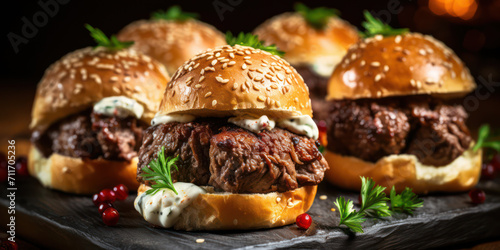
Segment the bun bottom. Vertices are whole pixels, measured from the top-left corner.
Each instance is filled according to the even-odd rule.
[[[307,186],[282,193],[275,192],[264,194],[244,194],[222,193],[211,193],[201,194],[189,205],[182,212],[173,228],[177,230],[184,230],[188,231],[197,230],[241,230],[270,228],[282,226],[295,223],[297,216],[308,211],[314,200],[318,186]],[[138,195],[148,189],[148,186],[141,184],[138,190]]]
[[[387,187],[385,192],[390,192],[391,187],[395,185],[396,191],[401,192],[406,187],[411,187],[416,194],[425,194],[431,192],[452,192],[465,191],[470,189],[476,185],[479,179],[481,168],[482,154],[481,149],[474,153],[471,147],[449,165],[437,167],[425,165],[418,161],[417,156],[405,154],[387,156],[382,158],[375,163],[367,162],[355,157],[340,155],[327,150],[324,156],[331,168],[325,172],[325,177],[327,181],[337,186],[347,189],[359,191],[361,186],[360,176],[369,177],[373,179],[376,184]]]
[[[93,160],[69,157],[54,153],[49,158],[45,158],[36,147],[31,146],[28,162],[28,167],[30,174],[39,180],[43,186],[70,193],[81,194],[91,194],[96,193],[105,188],[109,188],[122,183],[130,189],[136,189],[139,185],[136,179],[137,165],[137,157],[130,162],[122,161],[112,161],[100,159]]]

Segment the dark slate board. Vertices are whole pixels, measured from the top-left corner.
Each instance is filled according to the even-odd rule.
[[[340,191],[328,184],[322,183],[319,188],[315,203],[309,212],[315,222],[306,232],[293,225],[268,230],[221,232],[181,232],[165,229],[158,229],[150,227],[133,208],[134,194],[125,201],[115,203],[121,217],[117,227],[106,227],[102,222],[96,208],[88,196],[75,196],[42,188],[34,179],[19,181],[16,197],[16,230],[17,236],[45,247],[64,249],[83,249],[94,248],[117,249],[193,249],[262,248],[268,249],[309,248],[405,248],[410,249],[436,247],[453,245],[458,246],[470,242],[477,242],[483,239],[500,237],[500,180],[485,182],[479,184],[487,193],[487,203],[476,206],[470,204],[467,193],[447,195],[435,195],[424,197],[424,208],[418,209],[414,216],[399,214],[387,220],[369,220],[363,224],[365,230],[363,234],[349,235],[337,226],[338,222],[337,212],[332,212],[334,199],[339,195],[357,201],[357,193]],[[0,222],[4,227],[8,223],[6,214],[8,204],[6,187],[3,183],[0,199]],[[205,243],[199,244],[194,241],[200,238],[205,239]],[[328,200],[320,200],[319,195],[328,195]]]

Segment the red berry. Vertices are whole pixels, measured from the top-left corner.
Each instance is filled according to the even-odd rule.
[[[92,200],[95,206],[99,206],[99,205],[104,202],[101,200],[101,196],[99,194],[95,194],[92,196]]]
[[[326,132],[327,130],[327,125],[325,121],[323,120],[322,120],[317,123],[317,124],[319,132]]]
[[[103,202],[105,203],[101,203],[98,207],[98,210],[101,215],[106,209],[111,207],[112,209],[113,205],[112,204],[108,202]]]
[[[117,200],[125,200],[128,196],[129,191],[127,187],[123,184],[116,185],[118,186],[113,187],[113,191],[115,194]]]
[[[500,171],[500,155],[498,152],[492,159],[490,163],[490,164],[494,166],[497,171]]]
[[[116,195],[112,190],[108,189],[104,189],[100,191],[99,194],[101,202],[108,202],[113,203],[116,199]]]
[[[27,164],[27,158],[22,156],[16,159],[15,169],[16,167],[16,172],[17,176],[24,177],[29,175]]]
[[[0,245],[0,249],[5,250],[3,249],[8,250],[17,250],[18,248],[18,247],[17,243],[9,240],[2,240]]]
[[[119,219],[119,214],[117,210],[115,208],[111,207],[109,208],[107,208],[102,214],[102,219],[104,223],[105,224],[109,226],[113,226],[117,224]]]
[[[495,178],[495,173],[496,175],[495,167],[490,163],[486,163],[488,164],[482,164],[481,177],[481,179],[486,180],[491,180]]]
[[[308,229],[310,226],[312,222],[312,218],[306,213],[299,215],[296,219],[296,223],[298,227],[304,229]]]
[[[480,204],[484,203],[486,197],[485,197],[485,192],[479,189],[472,189],[469,193],[469,197],[471,198],[471,202],[474,204]]]

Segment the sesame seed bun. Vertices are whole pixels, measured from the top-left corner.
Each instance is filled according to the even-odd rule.
[[[42,130],[58,120],[91,107],[102,98],[112,96],[125,96],[135,100],[144,107],[144,113],[141,120],[149,123],[158,109],[158,104],[162,98],[162,94],[169,77],[163,66],[151,58],[131,49],[125,49],[117,51],[111,51],[105,48],[99,48],[95,49],[88,47],[67,54],[47,69],[38,86],[32,111],[32,120],[30,125],[32,129]]]
[[[327,99],[332,100],[338,99],[379,98],[391,96],[400,96],[426,94],[444,97],[460,97],[473,90],[476,85],[468,69],[458,57],[446,46],[432,37],[414,33],[408,33],[403,35],[384,37],[379,35],[372,38],[365,39],[352,46],[334,71],[329,81]]]
[[[288,117],[296,115],[312,115],[308,89],[302,78],[292,66],[280,57],[258,49],[237,45],[233,47],[226,45],[213,50],[209,49],[186,62],[178,69],[167,86],[164,97],[160,105],[159,114],[163,115],[170,114],[191,114],[196,116],[213,117],[231,116],[243,113],[251,113],[257,115],[269,115],[277,118]]]
[[[173,74],[177,68],[196,54],[209,48],[212,48],[226,44],[224,35],[212,26],[208,24],[192,19],[184,21],[156,20],[142,20],[131,23],[122,29],[117,36],[121,41],[135,41],[134,48],[154,58],[165,65],[169,74]]]
[[[334,17],[330,18],[325,28],[321,30],[316,29],[307,23],[300,13],[284,13],[268,20],[255,29],[254,33],[268,45],[274,44],[281,50],[285,52],[284,58],[293,65],[311,64],[324,60],[324,58],[335,61],[334,65],[340,61],[352,44],[357,42],[359,38],[356,28],[340,18]]]
[[[476,185],[479,179],[481,168],[482,154],[481,150],[474,152],[472,147],[446,166],[428,166],[421,163],[416,156],[407,154],[391,155],[381,158],[376,163],[364,161],[358,158],[349,156],[343,156],[327,150],[324,156],[329,163],[330,169],[325,172],[325,179],[329,182],[337,186],[348,189],[359,191],[361,187],[361,181],[360,176],[372,178],[376,184],[386,187],[386,192],[390,192],[393,184],[397,192],[401,192],[407,187],[411,187],[416,194],[424,194],[432,192],[456,192],[469,190]]]
[[[70,193],[81,194],[91,194],[96,193],[105,188],[109,188],[122,183],[130,189],[135,189],[139,186],[136,177],[138,158],[136,157],[129,161],[112,161],[101,159],[86,159],[70,157],[54,153],[47,158],[34,146],[32,146],[29,153],[28,162],[28,169],[30,174],[34,177],[38,179],[43,186],[54,189]]]
[[[181,213],[178,220],[173,227],[177,230],[245,230],[277,227],[295,223],[297,216],[308,211],[312,204],[317,190],[317,186],[306,186],[282,193],[275,192],[264,194],[244,194],[222,193],[208,192],[205,194],[201,194],[188,206]],[[151,187],[141,184],[138,190],[138,196]]]

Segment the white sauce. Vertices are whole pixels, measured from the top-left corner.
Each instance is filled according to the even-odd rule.
[[[310,116],[306,115],[301,115],[303,116],[298,116],[292,117],[278,121],[278,122],[277,126],[288,130],[297,134],[306,135],[306,136],[315,139],[313,140],[317,140],[319,136],[319,132],[318,128],[316,124]]]
[[[113,96],[111,97],[107,97],[98,102],[94,105],[93,109],[95,113],[101,114],[109,116],[115,116],[123,118],[130,116],[134,116],[139,119],[142,117],[144,110],[143,106],[136,101],[127,97],[123,96]]]
[[[172,227],[176,223],[184,208],[188,207],[199,195],[207,192],[204,189],[191,183],[177,182],[173,184],[178,194],[177,196],[172,190],[164,188],[159,190],[155,195],[149,195],[144,192],[135,199],[134,204],[135,209],[143,216],[145,220],[152,224],[166,228]]]
[[[270,120],[266,115],[264,115],[259,118],[255,119],[247,116],[242,116],[232,117],[228,119],[228,122],[232,123],[238,126],[251,131],[255,133],[259,133],[262,130],[272,130],[275,126],[275,122],[274,120]]]
[[[190,122],[195,120],[195,116],[186,114],[163,115],[156,114],[154,118],[152,119],[151,124],[153,126],[160,124],[165,124],[173,122],[185,123]]]
[[[327,57],[323,57],[317,58],[313,64],[311,64],[311,68],[314,72],[323,77],[330,77],[335,67],[340,61],[342,57],[333,56],[329,56]]]
[[[292,117],[285,119],[279,120],[276,122],[265,115],[258,118],[252,117],[247,115],[238,116],[229,118],[228,122],[258,134],[261,130],[271,130],[276,126],[286,129],[297,134],[304,135],[317,140],[319,136],[319,131],[316,124],[310,116],[306,115]],[[154,117],[150,125],[167,124],[165,123],[175,122],[186,123],[195,120],[195,116],[183,114],[179,114],[177,115],[158,115]]]

